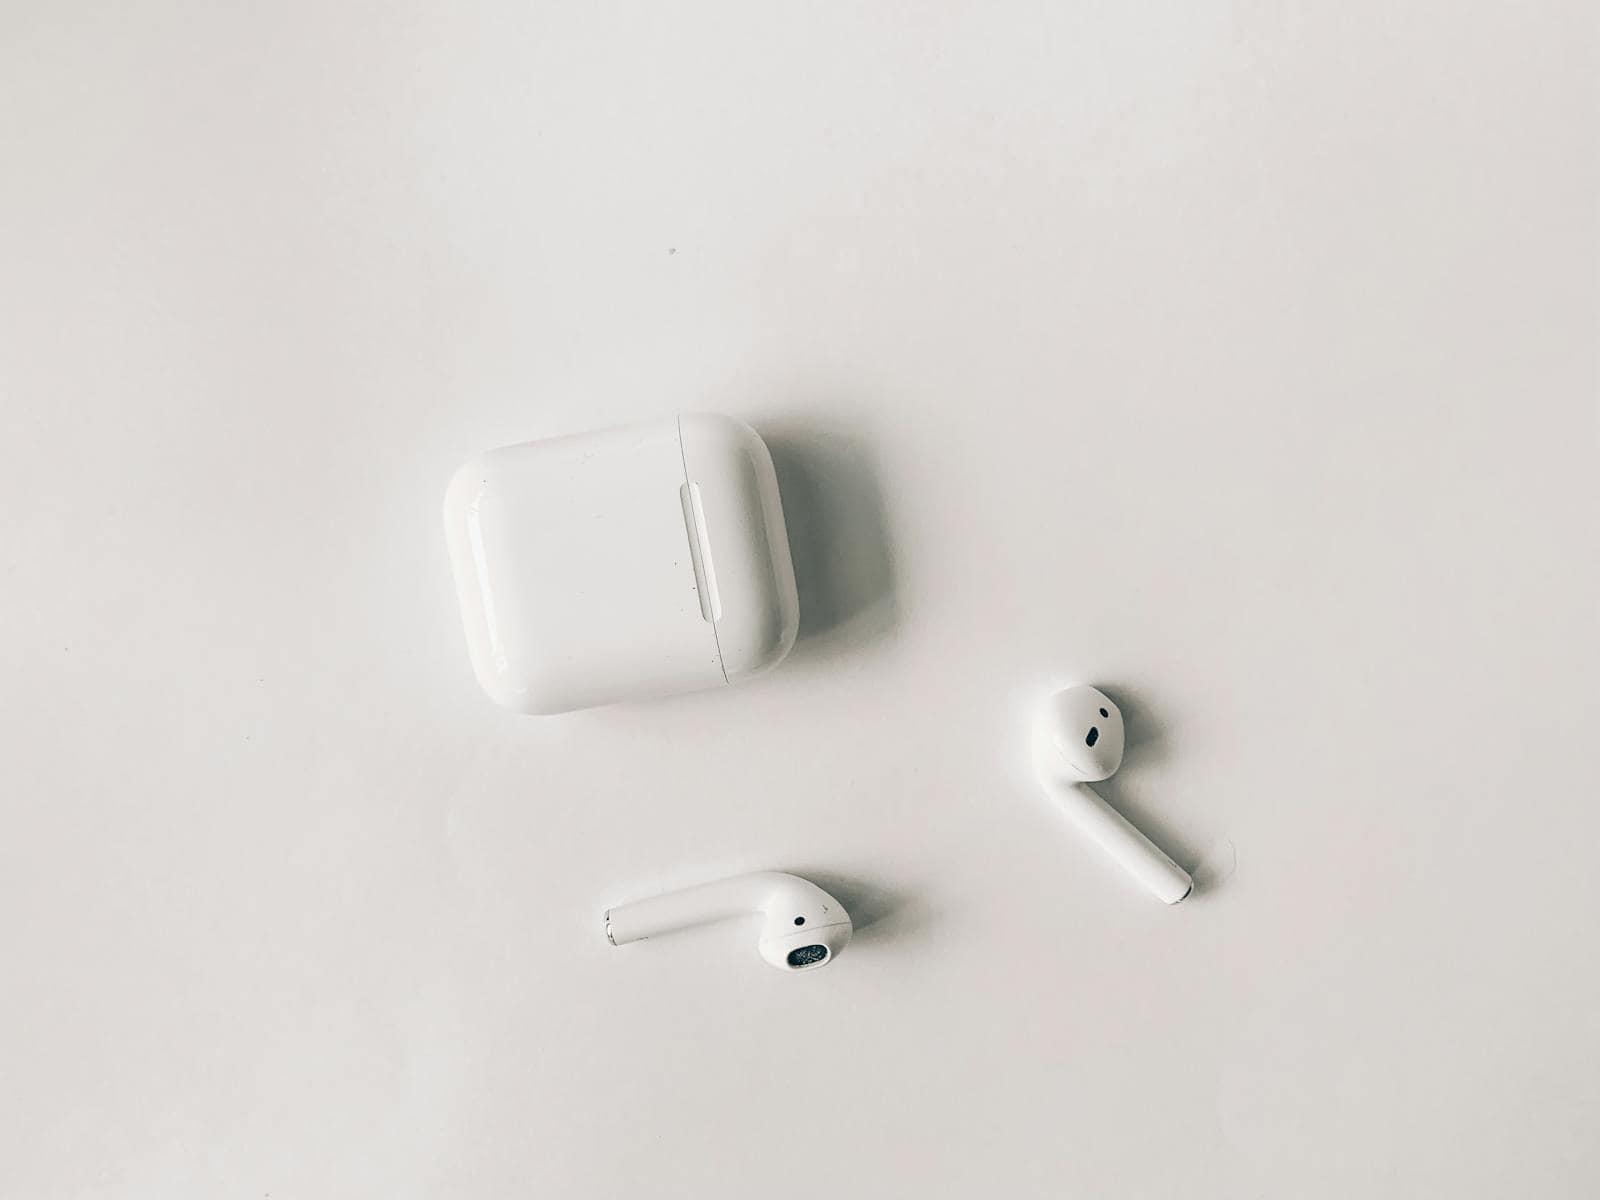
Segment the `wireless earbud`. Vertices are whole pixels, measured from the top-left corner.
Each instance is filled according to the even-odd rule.
[[[694,925],[757,912],[763,919],[758,946],[764,960],[782,970],[804,970],[825,965],[849,942],[854,927],[848,914],[838,901],[811,882],[788,873],[759,872],[710,883],[613,908],[605,914],[606,936],[614,947]]]
[[[1125,738],[1122,714],[1111,699],[1094,687],[1078,686],[1052,695],[1041,708],[1034,726],[1033,747],[1036,771],[1046,790],[1058,798],[1073,823],[1163,902],[1173,905],[1187,897],[1193,889],[1192,878],[1086,784],[1108,778],[1121,764]]]

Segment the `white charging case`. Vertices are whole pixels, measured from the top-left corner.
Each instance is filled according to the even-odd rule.
[[[614,702],[723,686],[771,669],[787,655],[797,634],[799,602],[771,453],[752,428],[724,415],[686,414],[645,423],[499,448],[465,463],[452,478],[445,499],[446,530],[471,659],[480,684],[495,702],[516,712],[552,714]]]

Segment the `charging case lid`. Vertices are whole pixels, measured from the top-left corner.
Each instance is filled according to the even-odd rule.
[[[497,703],[514,711],[545,714],[724,685],[769,669],[788,653],[797,632],[799,603],[771,454],[752,428],[724,415],[686,414],[650,422],[494,449],[464,464],[450,481],[445,500],[446,531],[473,668],[483,688]]]

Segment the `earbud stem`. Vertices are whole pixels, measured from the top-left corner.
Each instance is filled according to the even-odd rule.
[[[1153,894],[1165,903],[1174,904],[1186,898],[1194,888],[1192,878],[1091,788],[1082,784],[1051,782],[1046,787],[1061,800],[1064,812],[1079,829]]]
[[[764,910],[776,883],[792,877],[773,872],[761,872],[717,881],[614,907],[606,913],[607,938],[617,946],[686,927]]]

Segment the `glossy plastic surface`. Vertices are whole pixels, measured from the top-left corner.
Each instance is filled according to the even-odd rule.
[[[834,897],[806,879],[782,872],[758,872],[701,885],[614,907],[605,914],[606,939],[616,946],[731,917],[760,913],[763,918],[758,947],[764,960],[779,970],[805,970],[827,965],[850,940],[854,926],[848,913]]]
[[[1192,878],[1087,784],[1109,778],[1121,764],[1126,739],[1123,715],[1109,696],[1093,687],[1079,685],[1049,697],[1039,711],[1032,736],[1035,765],[1041,784],[1056,798],[1072,824],[1157,898],[1168,904],[1176,904],[1192,893]]]
[[[513,711],[546,714],[723,685],[775,666],[792,646],[798,624],[798,600],[776,481],[767,447],[750,427],[729,417],[697,414],[495,449],[460,467],[446,491],[445,524],[470,656],[479,682],[494,701]]]

